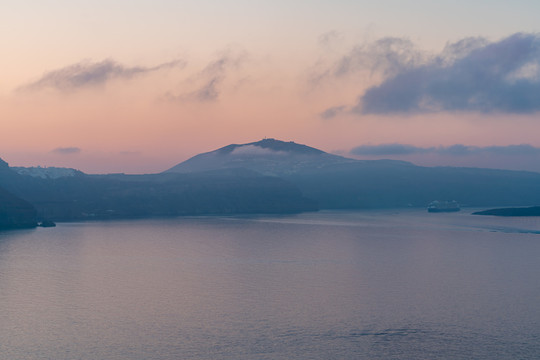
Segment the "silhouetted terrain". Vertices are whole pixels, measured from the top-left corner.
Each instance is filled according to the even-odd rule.
[[[5,199],[2,203],[6,211],[25,211],[28,216],[33,206],[37,211],[37,220],[72,220],[215,214],[266,213],[291,213],[324,209],[349,209],[411,207],[426,207],[432,200],[455,200],[465,206],[530,206],[540,204],[540,173],[471,168],[435,167],[420,167],[407,162],[387,160],[361,161],[330,154],[304,145],[271,139],[265,139],[258,142],[240,145],[230,145],[211,152],[198,155],[160,174],[138,175],[111,174],[107,175],[88,175],[72,169],[50,168],[9,168],[5,162],[0,163],[0,185],[5,193],[0,193]]]
[[[527,208],[519,207],[490,209],[484,211],[474,212],[473,215],[482,215],[505,216],[511,217],[516,216],[540,216],[540,206],[535,206],[531,207],[525,207]]]
[[[330,165],[355,163],[359,161],[326,153],[320,150],[304,145],[272,139],[265,139],[260,141],[241,145],[235,144],[226,146],[217,150],[197,155],[167,170],[168,173],[189,173],[220,169],[243,168],[253,170],[265,175],[274,176],[281,176],[324,168]]]
[[[34,227],[37,225],[36,214],[36,209],[29,203],[19,198],[11,193],[0,187],[0,229],[23,228]],[[0,159],[0,174],[4,171],[9,171],[8,165]]]
[[[0,229],[23,228],[35,227],[37,225],[36,214],[36,209],[29,203],[21,199],[1,188],[0,189]]]
[[[74,175],[55,178],[44,178],[18,174],[7,167],[0,172],[0,185],[34,205],[38,212],[39,218],[65,221],[87,219],[122,218],[210,214],[267,213],[290,213],[317,210],[317,203],[302,196],[298,188],[283,179],[265,176],[246,169],[235,169],[201,172],[194,174],[174,174],[128,175],[119,174],[103,175],[87,175],[79,172]]]
[[[220,168],[244,167],[269,175],[278,176],[289,181],[297,186],[305,196],[318,202],[320,208],[337,209],[408,207],[423,207],[433,200],[455,200],[464,205],[475,206],[520,205],[524,206],[540,204],[540,174],[532,172],[471,168],[439,167],[420,167],[404,161],[382,160],[362,161],[329,154],[303,145],[271,139],[266,139],[258,142],[241,145],[230,145],[214,151],[198,155],[166,171],[183,173]]]

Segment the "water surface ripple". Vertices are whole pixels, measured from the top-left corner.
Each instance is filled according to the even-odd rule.
[[[286,216],[206,217],[59,224],[56,228],[0,232],[0,359],[109,359],[113,360],[228,359],[540,359],[540,222],[535,218],[501,218],[473,216],[468,211],[452,214],[431,214],[417,210],[349,212],[333,211]]]

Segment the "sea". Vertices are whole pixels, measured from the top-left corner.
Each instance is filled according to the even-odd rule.
[[[290,215],[185,217],[162,219],[60,223],[56,227],[0,232],[0,359],[50,360],[95,359],[113,360],[308,359],[540,359],[540,217],[507,218],[471,215],[473,208],[454,213],[429,213],[423,209],[368,211],[327,211]]]

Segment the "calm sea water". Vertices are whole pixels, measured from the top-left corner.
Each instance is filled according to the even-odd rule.
[[[59,224],[56,228],[0,232],[0,359],[127,359],[131,360],[198,359],[540,359],[540,221],[535,218],[501,218],[473,216],[467,211],[451,214],[429,214],[420,210],[365,212],[325,212],[286,216],[250,217],[206,217],[153,220]]]

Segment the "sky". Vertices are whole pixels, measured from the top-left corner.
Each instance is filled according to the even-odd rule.
[[[360,159],[401,159],[425,166],[471,166],[540,171],[540,21],[540,2],[533,0],[448,1],[276,0],[152,0],[0,0],[0,157],[13,166],[43,166],[72,167],[88,173],[159,173],[201,152],[207,152],[232,143],[242,144],[268,137],[305,144],[332,153]]]

